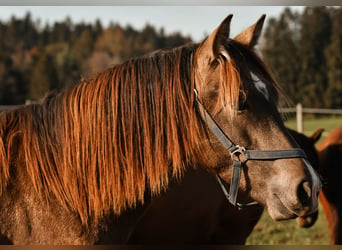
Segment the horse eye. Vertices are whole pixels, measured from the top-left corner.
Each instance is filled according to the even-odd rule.
[[[247,109],[247,105],[246,96],[244,94],[240,94],[239,96],[238,107],[238,111],[243,111]]]

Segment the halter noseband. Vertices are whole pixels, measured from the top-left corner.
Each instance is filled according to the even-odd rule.
[[[227,136],[219,126],[201,103],[198,98],[196,89],[194,89],[195,94],[195,98],[198,108],[200,114],[202,119],[207,125],[213,133],[222,144],[229,152],[233,161],[233,170],[230,187],[228,192],[224,184],[225,184],[224,180],[217,174],[216,175],[218,181],[226,197],[231,204],[238,207],[240,209],[245,208],[243,207],[259,204],[255,201],[244,204],[238,203],[236,200],[240,181],[241,173],[241,169],[244,164],[249,160],[274,160],[278,159],[299,158],[308,158],[303,150],[299,148],[276,150],[248,150],[241,146],[234,144],[231,139]]]

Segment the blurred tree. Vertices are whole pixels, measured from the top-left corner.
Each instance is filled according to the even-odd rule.
[[[51,30],[50,34],[49,43],[66,42],[70,41],[72,32],[72,28],[73,26],[70,17],[67,17],[65,21],[63,22],[55,22],[52,29]]]
[[[63,84],[63,86],[71,87],[78,83],[81,77],[82,73],[82,66],[79,61],[76,60],[72,55],[70,47],[69,46],[66,55],[63,59],[64,59],[61,66],[61,70],[62,76],[61,81]]]
[[[157,41],[157,34],[155,28],[151,25],[147,23],[141,32],[138,37],[137,43],[139,43],[140,47],[139,45],[140,51],[139,50],[138,54],[144,54],[148,52],[150,52],[156,49],[157,47],[158,42]]]
[[[82,66],[84,67],[83,73],[83,77],[87,79],[88,79],[94,76],[104,70],[114,65],[115,63],[114,59],[109,56],[109,54],[102,51],[95,51],[88,59],[86,63]]]
[[[127,43],[123,29],[118,25],[115,25],[111,27],[106,29],[105,28],[102,33],[98,38],[95,45],[95,49],[98,51],[101,51],[109,54],[110,57],[117,58],[114,60],[118,63],[123,61],[124,59],[122,58],[124,53],[123,52],[125,47],[128,47],[126,41]]]
[[[264,34],[264,41],[260,48],[263,56],[266,62],[270,67],[274,73],[275,77],[286,94],[286,95],[290,97],[292,102],[298,102],[301,98],[298,94],[298,88],[297,83],[300,70],[300,59],[298,53],[298,40],[300,36],[299,29],[300,16],[298,12],[293,12],[287,7],[282,13],[278,20],[274,18],[270,18]]]
[[[165,47],[174,47],[178,46],[192,42],[192,41],[191,37],[185,37],[180,34],[182,33],[176,32],[166,37],[165,45],[162,46]]]
[[[100,20],[98,19],[96,19],[95,24],[93,29],[93,33],[92,33],[93,35],[92,40],[95,41],[96,41],[96,40],[101,33],[103,32],[103,28]]]
[[[69,44],[70,43],[64,42],[59,42],[61,43],[56,43],[50,44],[45,46],[45,53],[52,55],[54,62],[55,68],[58,76],[57,77],[59,80],[61,84],[61,88],[65,86],[69,86],[72,85],[72,81],[69,75],[70,71],[66,70],[65,66],[67,63],[68,58],[70,57]]]
[[[51,28],[49,24],[47,23],[41,31],[38,39],[39,39],[37,44],[40,46],[45,46],[49,44],[50,42],[50,38],[52,41],[51,36],[52,38],[51,32]]]
[[[3,39],[5,48],[10,52],[10,53],[22,48],[23,40],[20,34],[23,32],[22,27],[21,29],[22,23],[22,21],[15,18],[17,17],[13,16],[12,16],[10,21],[7,26],[4,33],[4,37],[7,39]]]
[[[328,83],[324,97],[326,101],[326,106],[330,108],[342,108],[342,8],[338,8],[334,14],[333,24],[332,28],[331,41],[325,52],[325,56],[327,65],[328,75]]]
[[[328,85],[327,72],[327,65],[326,65],[324,52],[330,41],[331,27],[331,16],[328,8],[324,7],[306,7],[302,16],[301,27],[301,36],[298,54],[300,56],[301,68],[298,83],[300,94],[303,99],[303,105],[310,107],[326,107],[326,102],[324,97],[324,93]]]
[[[25,17],[22,26],[22,31],[21,35],[23,38],[23,49],[26,50],[30,49],[37,44],[38,36],[38,32],[32,19],[31,16],[30,12],[28,12]]]
[[[22,84],[24,82],[23,78],[23,74],[14,67],[12,59],[8,56],[5,60],[0,63],[0,104],[5,105],[12,105],[20,103],[24,103],[26,95],[26,86]]]
[[[49,91],[54,90],[60,90],[60,85],[58,80],[54,62],[52,56],[42,51],[34,64],[32,69],[31,76],[29,80],[28,99],[34,101],[39,100],[45,96]]]
[[[85,28],[75,40],[71,46],[71,49],[70,54],[71,52],[73,58],[80,63],[81,63],[87,58],[91,55],[93,48],[93,44],[94,44],[92,39],[91,30]]]

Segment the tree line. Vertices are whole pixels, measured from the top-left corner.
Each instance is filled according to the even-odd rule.
[[[14,16],[7,22],[0,22],[0,105],[9,105],[22,104],[29,100],[33,101],[41,99],[48,91],[61,89],[77,84],[81,78],[88,79],[104,69],[128,59],[133,56],[138,56],[161,48],[178,46],[190,42],[192,38],[182,36],[180,32],[166,35],[163,28],[158,30],[150,24],[146,24],[142,30],[137,30],[130,26],[123,27],[114,22],[104,29],[100,20],[96,20],[94,24],[75,23],[69,18],[61,22],[56,22],[51,25],[47,24],[43,26],[39,20],[33,20],[29,12],[25,17],[21,19]]]
[[[130,26],[123,27],[117,23],[112,23],[107,27],[103,27],[100,20],[96,20],[93,24],[73,23],[70,17],[61,22],[42,25],[39,20],[33,20],[29,12],[25,17],[20,19],[13,16],[8,22],[0,22],[0,76],[0,105],[22,104],[27,100],[37,100],[41,98],[50,90],[57,90],[77,84],[81,78],[89,78],[106,68],[135,56],[141,55],[157,49],[182,45],[192,41],[191,37],[185,37],[179,33],[166,35],[163,29],[158,29],[147,23],[142,30],[137,30]],[[301,102],[305,107],[342,108],[342,8],[322,7],[306,7],[302,12],[294,11],[286,7],[278,17],[268,18],[259,48],[262,57],[271,68],[277,80],[292,103]]]
[[[306,107],[335,108],[342,109],[342,8],[333,8],[321,6],[322,7],[306,7],[302,13],[292,11],[288,8],[284,9],[279,17],[270,19],[265,30],[262,43],[260,45],[260,50],[265,61],[271,68],[277,80],[286,94],[294,103],[300,102]]]

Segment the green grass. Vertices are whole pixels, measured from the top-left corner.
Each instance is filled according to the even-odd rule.
[[[317,220],[315,224],[310,228],[300,228],[297,224],[296,220],[291,220],[276,222],[271,219],[267,212],[264,212],[260,220],[254,229],[252,233],[248,238],[246,244],[249,245],[272,245],[276,244],[297,245],[329,245],[329,236],[328,229],[324,214],[322,209],[320,205],[319,210],[319,215]]]
[[[319,208],[319,215],[315,224],[310,228],[300,228],[297,224],[295,220],[291,220],[278,222],[272,220],[268,214],[264,212],[261,219],[255,227],[252,233],[248,238],[246,244],[249,245],[265,245],[263,244],[271,245],[275,244],[298,245],[329,245],[329,234],[326,219],[321,206]],[[342,125],[342,117],[330,117],[328,118],[317,118],[319,119],[310,118],[304,119],[304,134],[310,136],[315,131],[320,128],[325,128],[322,138],[326,137],[329,132],[336,127]],[[296,129],[296,120],[289,120],[285,122],[287,127],[294,129]]]
[[[318,143],[319,144],[322,139],[325,138],[330,131],[339,126],[342,125],[342,119],[342,118],[341,116],[333,117],[326,118],[328,117],[306,119],[304,117],[303,126],[304,134],[308,136],[312,135],[316,130],[321,128],[325,129],[321,139]],[[292,119],[285,122],[286,126],[295,130],[296,130],[297,126],[296,125],[296,120]]]

